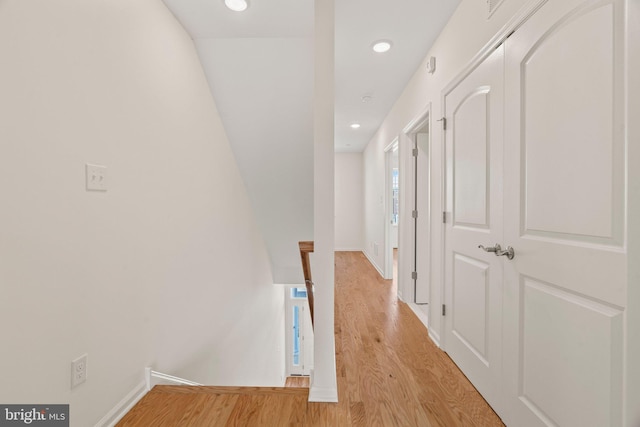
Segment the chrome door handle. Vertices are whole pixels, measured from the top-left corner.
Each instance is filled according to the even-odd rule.
[[[487,252],[492,252],[497,254],[500,250],[501,252],[501,246],[497,243],[492,247],[486,247],[482,245],[480,245],[477,247]]]
[[[507,256],[508,259],[511,260],[514,258],[515,254],[513,247],[509,246],[505,249],[507,250],[500,250],[496,252],[496,256]]]
[[[507,250],[502,250],[501,245],[496,243],[493,247],[486,247],[482,245],[477,246],[486,252],[492,252],[497,256],[507,256],[508,259],[511,260],[514,258],[515,254],[513,247],[509,246],[505,249]]]

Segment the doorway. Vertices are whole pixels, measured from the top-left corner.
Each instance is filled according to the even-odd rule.
[[[397,285],[397,258],[399,238],[400,206],[399,202],[400,190],[399,167],[399,150],[398,139],[395,139],[390,145],[385,148],[385,254],[385,259],[384,278],[388,280],[394,279],[394,285]]]
[[[311,326],[311,319],[309,313],[306,290],[304,287],[289,287],[285,289],[285,324],[286,332],[285,336],[286,354],[286,364],[287,376],[309,376],[313,363],[313,330]]]
[[[404,164],[408,165],[409,173],[402,175],[405,179],[401,181],[403,193],[400,195],[406,199],[401,205],[409,208],[410,212],[402,216],[412,223],[410,234],[412,242],[407,242],[407,247],[411,248],[411,263],[410,280],[400,279],[405,299],[424,322],[428,323],[430,295],[430,244],[431,240],[430,223],[431,214],[430,209],[430,105],[404,129],[408,151]],[[401,271],[401,275],[407,274]]]

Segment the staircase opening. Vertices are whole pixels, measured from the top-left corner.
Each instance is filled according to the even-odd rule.
[[[292,287],[285,290],[286,306],[285,322],[286,332],[286,363],[288,376],[308,376],[312,367],[313,361],[313,332],[307,299],[307,292],[306,288],[298,287]]]

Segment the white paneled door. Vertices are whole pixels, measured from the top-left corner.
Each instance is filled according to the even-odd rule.
[[[624,120],[623,1],[614,1],[550,0],[505,42],[505,243],[515,247],[515,259],[505,262],[504,371],[507,419],[514,426],[606,427],[622,425],[623,367],[623,313],[626,302],[626,256],[624,247],[625,175]]]
[[[509,426],[610,427],[623,426],[624,348],[624,311],[627,303],[625,206],[626,192],[624,14],[624,0],[548,0],[472,72],[445,94],[446,191],[448,218],[445,229],[446,351]],[[514,258],[492,246],[497,243],[502,251],[513,246]]]
[[[447,210],[449,218],[445,230],[445,299],[448,313],[445,319],[446,351],[495,410],[501,406],[500,378],[501,360],[503,261],[492,252],[486,252],[477,246],[482,245],[488,248],[503,241],[503,194],[503,75],[504,61],[503,48],[499,47],[460,83],[445,95],[446,128],[447,190]]]

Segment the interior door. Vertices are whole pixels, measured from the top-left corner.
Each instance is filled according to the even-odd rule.
[[[622,425],[623,360],[623,311],[626,304],[626,261],[624,235],[625,188],[623,6],[623,1],[550,0],[506,41],[505,100],[505,243],[516,248],[513,261],[503,259],[505,270],[504,374],[508,425],[518,426],[602,427]]]
[[[446,203],[448,214],[445,230],[445,341],[446,351],[484,397],[498,412],[501,405],[500,379],[501,375],[501,359],[503,259],[481,249],[479,245],[490,247],[503,241],[503,203],[502,192],[503,170],[503,80],[504,54],[501,45],[461,82],[445,95],[445,116],[447,120],[445,133],[446,155]]]

